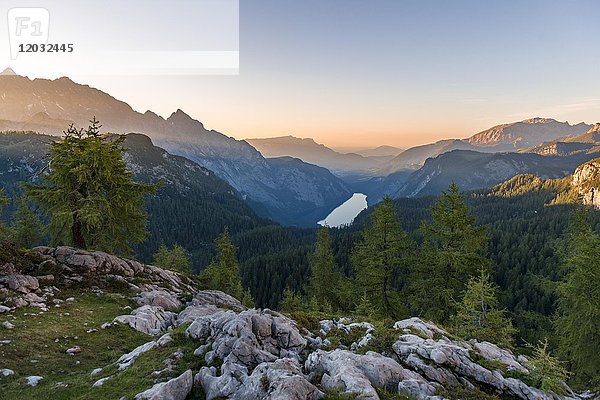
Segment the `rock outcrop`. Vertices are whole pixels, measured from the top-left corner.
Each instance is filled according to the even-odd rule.
[[[600,159],[596,159],[584,164],[577,168],[573,175],[573,178],[571,184],[581,197],[584,204],[593,206],[600,209]]]
[[[172,326],[176,318],[176,314],[165,310],[161,307],[145,305],[134,310],[131,314],[119,316],[114,319],[114,322],[126,324],[139,331],[151,335],[158,335],[164,332],[168,327]]]
[[[155,385],[151,388],[135,396],[135,400],[185,400],[191,392],[193,384],[193,376],[191,370],[186,370],[182,375],[167,382],[159,383]]]
[[[436,387],[430,384],[420,375],[404,368],[393,359],[374,352],[368,352],[364,354],[357,354],[344,350],[323,351],[318,350],[309,355],[305,365],[307,371],[318,376],[322,374],[320,384],[324,389],[339,391],[364,400],[379,400],[376,388],[383,389],[393,392],[398,392],[399,384],[407,380],[414,381],[422,385],[419,393],[409,393],[418,396],[426,395],[421,398],[427,398],[435,393]],[[403,391],[407,392],[403,385]]]
[[[371,323],[344,318],[321,321],[313,333],[301,327],[293,320],[273,310],[246,309],[237,299],[219,291],[199,289],[193,281],[179,274],[99,252],[87,252],[65,247],[38,247],[27,255],[31,262],[0,264],[0,284],[4,302],[0,306],[3,317],[11,315],[15,307],[28,306],[46,310],[46,303],[54,307],[77,299],[58,299],[61,288],[88,285],[99,296],[113,285],[124,287],[141,306],[104,324],[99,328],[109,329],[116,324],[125,324],[154,338],[132,349],[105,367],[93,369],[89,386],[98,388],[131,368],[140,355],[161,354],[161,367],[153,372],[153,387],[136,395],[135,399],[186,399],[196,385],[201,386],[208,400],[220,398],[266,400],[271,399],[314,400],[324,398],[330,392],[361,399],[376,400],[382,391],[404,395],[416,400],[442,400],[453,387],[468,391],[480,390],[508,398],[527,400],[556,400],[565,398],[530,386],[515,377],[530,374],[530,367],[525,358],[487,342],[461,341],[432,323],[414,317],[385,326],[385,336]],[[78,358],[79,346],[69,346],[66,353]],[[5,328],[18,329],[17,319],[14,325],[7,320],[2,323]],[[165,346],[174,346],[171,356],[164,360]],[[0,375],[7,378],[16,372],[2,368]],[[42,377],[30,375],[28,384],[35,385]],[[189,357],[202,359],[189,365]],[[179,347],[185,341],[185,353]]]

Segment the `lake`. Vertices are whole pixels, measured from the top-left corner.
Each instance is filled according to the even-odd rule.
[[[351,224],[357,215],[363,210],[367,208],[367,196],[361,193],[354,193],[352,197],[336,208],[323,220],[319,221],[318,224],[322,226],[326,225],[330,227],[339,227]]]

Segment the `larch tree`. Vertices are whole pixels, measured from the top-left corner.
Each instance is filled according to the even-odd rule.
[[[157,189],[157,185],[137,183],[133,181],[133,173],[127,169],[123,156],[125,150],[122,145],[125,137],[100,133],[101,124],[94,118],[87,130],[76,129],[72,124],[65,133],[64,137],[51,143],[50,160],[47,173],[42,176],[40,185],[30,184],[26,185],[26,194],[50,215],[49,229],[54,244],[67,244],[84,249],[94,249],[123,254],[131,254],[131,245],[142,241],[147,235],[146,223],[147,215],[144,206],[144,197]]]
[[[309,262],[311,275],[306,290],[307,294],[315,299],[318,304],[329,304],[334,307],[339,307],[339,295],[340,285],[343,278],[343,275],[337,266],[334,257],[331,245],[331,240],[328,227],[323,227],[318,230],[316,246],[314,251],[309,257]]]
[[[489,269],[490,262],[482,254],[487,245],[488,237],[484,228],[476,226],[474,217],[471,213],[457,185],[453,181],[448,189],[431,209],[432,223],[423,222],[421,228],[424,242],[419,261],[415,265],[412,281],[413,303],[417,313],[440,323],[448,322],[451,315],[455,314],[455,307],[463,292],[470,277],[476,275],[482,268]]]
[[[166,245],[162,244],[154,255],[154,264],[158,267],[182,273],[187,273],[191,272],[191,261],[184,248],[176,243],[170,250]]]
[[[401,300],[398,292],[399,280],[409,269],[410,263],[414,260],[415,243],[401,227],[400,220],[396,214],[392,200],[386,196],[382,203],[376,207],[371,216],[371,223],[364,229],[362,239],[356,246],[352,254],[352,263],[356,271],[357,293],[362,293],[367,295],[376,311],[383,316],[398,318],[406,314],[405,306]]]
[[[20,246],[26,248],[30,248],[40,244],[41,241],[44,236],[45,228],[36,214],[30,207],[26,198],[20,197],[17,201],[17,209],[12,216],[11,231],[11,238]]]
[[[219,290],[229,294],[237,299],[242,299],[243,291],[240,275],[239,266],[235,255],[236,251],[235,247],[231,242],[227,227],[215,242],[217,251],[217,255],[211,264],[201,273],[201,278],[213,289]]]
[[[559,395],[567,395],[564,384],[568,377],[568,373],[562,363],[550,353],[549,343],[546,337],[543,341],[539,341],[537,346],[527,345],[533,351],[525,364],[530,372],[530,378],[535,386],[545,391],[551,391]]]
[[[245,307],[250,308],[255,308],[255,302],[253,297],[249,289],[245,289],[242,294],[241,302]]]
[[[600,331],[600,235],[591,228],[583,211],[579,211],[575,215],[573,222],[566,237],[563,267],[566,273],[566,279],[558,285],[558,308],[554,323],[559,345],[559,354],[571,363],[571,369],[578,381],[596,389],[600,389],[600,353],[598,349],[600,342],[598,335]]]
[[[470,278],[462,300],[458,306],[457,314],[451,317],[455,331],[461,336],[466,339],[474,338],[483,341],[488,341],[503,347],[511,347],[513,342],[513,336],[515,332],[510,319],[506,315],[505,311],[498,308],[497,290],[486,271],[482,269],[479,276]]]

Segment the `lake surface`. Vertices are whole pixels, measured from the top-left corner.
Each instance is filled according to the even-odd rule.
[[[322,226],[326,225],[330,227],[339,227],[351,224],[357,215],[363,210],[367,208],[367,196],[361,193],[354,193],[353,196],[335,209],[323,220],[319,221],[318,224]]]

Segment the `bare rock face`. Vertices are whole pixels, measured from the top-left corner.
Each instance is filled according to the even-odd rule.
[[[225,363],[229,361],[247,367],[254,367],[260,363],[274,361],[278,358],[287,357],[297,358],[298,354],[305,348],[307,341],[299,332],[295,322],[275,312],[268,310],[261,311],[253,310],[244,311],[238,314],[230,310],[226,311],[220,310],[213,314],[198,318],[186,329],[186,333],[190,338],[212,342],[212,349],[204,356],[209,364],[216,359],[220,359]]]
[[[39,282],[35,277],[26,275],[13,274],[7,276],[7,281],[9,289],[15,290],[15,291],[26,294],[39,289]]]
[[[321,399],[325,396],[316,386],[309,382],[303,374],[297,361],[293,359],[285,358],[270,362],[259,364],[249,377],[245,377],[243,381],[236,384],[232,382],[225,386],[226,392],[230,392],[228,398],[239,400],[252,399],[275,400],[316,400]],[[216,374],[216,368],[205,369],[204,373],[199,373],[195,378],[204,386],[210,388],[216,388],[213,382],[217,381]],[[207,395],[207,399],[213,399],[220,396],[224,391],[220,390],[211,390]]]
[[[151,388],[135,396],[135,400],[185,400],[191,392],[193,384],[193,375],[191,370],[186,370],[182,375],[167,382],[159,383],[155,385]]]
[[[411,333],[415,331],[419,334],[425,336],[430,339],[432,339],[436,336],[444,337],[448,337],[451,335],[444,330],[439,328],[433,323],[424,321],[416,317],[405,319],[406,320],[397,321],[394,325],[394,329],[403,331],[407,333]]]
[[[132,328],[144,333],[155,336],[165,332],[168,327],[172,326],[176,318],[176,314],[165,310],[161,307],[145,305],[136,309],[129,315],[122,315],[115,318],[114,321],[120,323],[127,324]]]
[[[99,251],[92,252],[65,246],[55,248],[41,246],[31,249],[31,253],[45,259],[39,266],[43,274],[45,269],[51,267],[62,271],[62,278],[79,281],[87,277],[94,281],[98,279],[108,282],[119,282],[138,292],[165,291],[169,294],[196,291],[189,279],[177,273],[141,263],[137,261],[121,258]],[[174,305],[172,297],[160,292],[160,298],[155,298],[157,294],[144,295],[143,304],[167,306],[171,309]],[[134,283],[134,278],[141,278],[145,283],[140,287]]]
[[[340,390],[346,394],[365,400],[379,400],[376,388],[385,389],[394,392],[398,390],[399,381],[412,380],[420,383],[425,387],[420,390],[429,393],[434,393],[436,387],[428,384],[426,380],[421,376],[400,366],[395,360],[374,352],[368,352],[364,355],[356,354],[349,351],[339,349],[331,351],[318,350],[310,355],[305,364],[305,369],[313,374],[323,373],[320,383],[324,389],[335,390]]]
[[[40,254],[50,256],[58,262],[72,267],[84,273],[98,272],[104,274],[115,274],[127,277],[132,277],[143,272],[144,268],[142,264],[136,261],[124,259],[102,252],[90,252],[73,248],[72,247],[62,246],[55,248],[41,246],[31,249]]]
[[[187,323],[192,323],[197,319],[203,317],[214,314],[221,309],[211,304],[206,305],[199,305],[195,306],[191,305],[187,307],[182,311],[178,314],[177,319],[175,323],[178,326]]]
[[[306,379],[301,370],[296,360],[286,358],[270,363],[260,364],[252,373],[252,374],[246,382],[242,391],[235,396],[240,399],[255,398],[259,398],[275,400],[315,400],[323,398],[324,394],[315,386]]]
[[[219,372],[215,367],[203,367],[196,378],[202,385],[209,399],[234,396],[238,392],[257,366],[263,364],[263,369],[276,368],[270,364],[284,358],[299,361],[299,354],[305,349],[307,341],[300,333],[295,322],[278,313],[268,310],[258,311],[253,309],[236,313],[230,310],[220,310],[212,314],[198,318],[185,330],[188,337],[211,344],[211,350],[204,354],[205,361],[210,364],[217,360],[223,361]],[[280,392],[284,392],[290,388],[273,380],[270,384]],[[293,369],[288,361],[285,368],[288,375],[293,371],[300,372],[299,368]],[[302,382],[306,380],[301,373],[296,379]],[[310,393],[317,393],[311,388],[305,385]],[[279,375],[272,373],[272,379]],[[275,365],[281,367],[280,363]],[[282,393],[281,398],[285,397]]]
[[[582,196],[582,200],[584,204],[593,206],[600,209],[600,158],[589,162],[577,168],[573,175],[573,178],[571,184],[578,192]]]
[[[191,305],[195,306],[200,305],[213,305],[222,308],[233,310],[239,312],[247,309],[243,306],[240,301],[229,295],[220,291],[214,290],[202,290],[204,291],[197,292],[192,300]]]
[[[404,365],[417,372],[431,382],[435,382],[444,386],[472,385],[476,384],[490,387],[501,393],[525,400],[550,400],[555,397],[540,390],[528,386],[521,381],[513,378],[505,378],[500,370],[492,371],[474,361],[471,356],[471,352],[476,352],[484,358],[496,360],[521,371],[527,370],[507,351],[502,351],[487,344],[472,345],[468,342],[450,340],[445,336],[437,340],[427,339],[411,334],[404,334],[392,347],[399,361]],[[416,326],[420,326],[423,321],[412,319]],[[483,352],[479,351],[479,347],[483,348]],[[411,327],[409,323],[404,326]]]
[[[182,304],[177,297],[177,296],[165,290],[152,290],[147,292],[141,292],[138,296],[136,300],[139,305],[146,305],[162,307],[164,310],[173,311],[177,311],[181,308]]]
[[[487,360],[500,362],[506,366],[507,370],[516,370],[526,374],[530,372],[521,364],[517,361],[511,351],[504,349],[500,348],[492,343],[486,342],[480,342],[474,341],[473,346],[478,350],[480,355]]]

